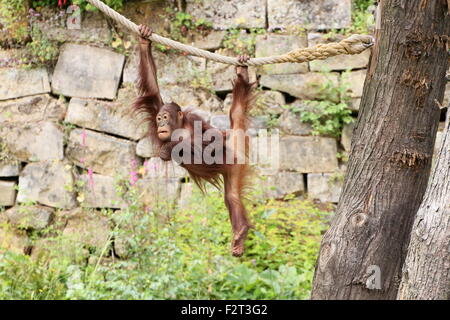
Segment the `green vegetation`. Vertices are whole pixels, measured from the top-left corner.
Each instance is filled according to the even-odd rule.
[[[55,64],[58,57],[60,42],[51,40],[47,37],[37,25],[32,25],[30,28],[30,33],[31,41],[27,43],[24,49],[20,54],[19,58],[21,63],[23,67],[28,68],[39,66],[45,66]]]
[[[58,0],[32,0],[31,3],[31,7],[33,8],[37,8],[47,6],[57,6],[58,4]]]
[[[125,55],[125,56],[129,56],[134,46],[134,43],[130,40],[126,40],[127,37],[121,32],[117,32],[117,30],[113,30],[112,33],[112,38],[110,43],[109,44],[116,52]]]
[[[98,10],[83,0],[64,1],[52,0],[35,0],[30,2],[30,7],[38,11],[31,11],[28,17],[28,2],[24,0],[14,0],[12,1],[0,0],[0,16],[5,17],[7,29],[9,33],[7,35],[9,42],[16,43],[23,45],[23,50],[19,51],[17,57],[22,67],[27,68],[52,65],[56,62],[59,52],[59,47],[63,38],[59,41],[49,38],[41,29],[38,22],[43,19],[41,8],[50,7],[56,8],[60,5],[68,5],[72,3],[78,5],[83,10]],[[115,32],[110,45],[117,51],[126,54],[132,45],[130,41],[123,41]],[[106,0],[105,3],[117,10],[122,7],[124,0]],[[55,21],[61,18],[55,11],[55,17],[44,16],[48,19]],[[0,41],[5,40],[0,37]]]
[[[192,78],[191,83],[192,88],[202,88],[213,94],[215,93],[213,85],[213,81],[209,72],[205,70],[199,70],[196,68],[191,69],[192,74]]]
[[[13,164],[17,163],[17,158],[16,160],[14,156],[12,156],[7,145],[2,139],[0,136],[0,164],[6,164],[4,163]]]
[[[28,8],[29,10],[28,1],[22,0],[0,0],[0,15],[5,23],[5,28],[6,32],[0,37],[0,41],[5,47],[20,45],[25,49],[17,53],[17,58],[22,66],[26,67],[39,66],[43,66],[52,64],[56,61],[59,51],[59,42],[50,40],[46,36],[35,23],[37,18],[33,13],[29,15]],[[45,3],[50,5],[51,1],[33,1],[31,4],[32,9],[36,5]]]
[[[280,125],[279,115],[275,114],[269,114],[268,116],[269,118],[267,122],[267,128],[270,133],[273,129],[277,129],[281,126]]]
[[[183,12],[177,12],[175,15],[175,19],[173,22],[173,26],[178,30],[181,32],[190,30],[205,31],[209,31],[212,27],[212,23],[203,18],[194,19],[189,13]]]
[[[343,35],[358,34],[370,34],[373,30],[375,23],[374,17],[372,13],[368,10],[371,5],[374,5],[375,1],[373,0],[352,0],[352,23],[350,27],[342,29],[337,30],[337,29],[330,30],[326,35],[327,37],[332,38],[339,34]]]
[[[353,7],[356,11],[357,10],[363,11],[366,10],[372,5],[374,5],[375,1],[376,0],[353,0]]]
[[[265,29],[255,28],[251,28],[247,31],[242,29],[234,28],[228,30],[224,38],[223,43],[224,48],[231,50],[235,54],[247,54],[254,57],[255,52],[256,40],[256,36],[265,33],[266,31]]]
[[[25,42],[28,35],[27,19],[28,11],[28,6],[26,0],[0,0],[0,19],[4,25],[1,29],[0,38],[0,46],[2,42],[5,44],[20,44]]]
[[[369,7],[374,4],[375,0],[353,0],[352,15],[352,25],[347,31],[347,33],[360,33],[365,34],[369,33],[371,28],[374,24],[374,21],[372,13],[368,11]]]
[[[341,162],[343,163],[347,163],[349,159],[348,157],[348,153],[346,152],[338,152],[336,155],[337,159]]]
[[[31,0],[31,8],[48,7],[54,7],[73,4],[77,5],[83,10],[93,11],[98,10],[97,8],[88,3],[84,0],[68,0],[64,1],[56,0]],[[127,0],[101,0],[106,4],[112,8],[116,10],[121,9],[123,5]]]
[[[203,18],[196,18],[188,13],[181,11],[176,11],[171,7],[167,7],[165,10],[165,14],[160,17],[165,18],[170,21],[169,31],[164,34],[163,35],[177,41],[185,43],[189,42],[192,32],[197,33],[203,36],[207,35],[212,29],[212,23]],[[162,52],[166,52],[172,50],[163,45],[155,43],[155,48]]]
[[[111,242],[99,248],[81,244],[61,235],[61,229],[57,221],[51,230],[31,233],[34,240],[45,235],[45,249],[32,253],[32,257],[6,252],[0,253],[0,299],[304,299],[308,298],[321,235],[326,228],[330,213],[319,210],[307,201],[288,198],[284,201],[264,200],[261,194],[254,192],[248,205],[257,230],[250,233],[245,256],[241,258],[233,258],[229,253],[231,232],[226,209],[220,191],[209,192],[207,196],[202,196],[198,190],[184,208],[174,209],[166,204],[155,205],[146,212],[136,200],[137,191],[133,189],[127,193],[128,208],[114,212],[107,210],[95,213],[109,218],[114,224],[109,238],[127,259],[119,259],[113,255]]]
[[[306,107],[297,107],[291,108],[291,111],[300,115],[300,121],[311,124],[313,131],[312,130],[313,135],[319,135],[335,137],[340,137],[344,124],[348,124],[354,121],[353,117],[351,115],[352,112],[348,105],[350,98],[348,95],[348,84],[344,80],[340,85],[336,86],[333,81],[329,80],[319,89],[321,97],[322,96],[326,99],[322,101],[305,101]],[[345,72],[342,78],[345,79]]]
[[[295,112],[300,112],[300,118],[302,122],[309,123],[312,125],[313,135],[319,135],[336,137],[340,136],[344,124],[347,124],[353,122],[353,118],[351,116],[351,111],[346,103],[336,103],[329,101],[306,101],[306,104],[313,109],[311,110],[292,110]]]

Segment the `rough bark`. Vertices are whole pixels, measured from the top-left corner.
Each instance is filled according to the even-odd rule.
[[[447,119],[442,144],[437,157],[437,161],[425,195],[414,222],[407,256],[403,267],[402,280],[398,294],[398,299],[450,299],[450,173],[450,111],[447,111]]]
[[[444,76],[448,66],[446,47],[449,30],[446,0],[382,0],[381,5],[381,25],[376,35],[376,45],[373,50],[363,95],[360,112],[354,131],[347,175],[335,217],[323,238],[313,283],[312,299],[395,299],[400,281],[401,269],[407,250],[411,227],[425,191],[429,175],[434,142],[440,113],[437,103],[443,100],[445,84]],[[379,290],[372,281],[378,270],[381,276]]]

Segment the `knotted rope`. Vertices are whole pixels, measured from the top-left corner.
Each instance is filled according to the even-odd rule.
[[[317,60],[323,60],[336,55],[349,54],[349,55],[358,54],[374,45],[374,37],[367,35],[361,35],[355,34],[337,43],[323,44],[319,44],[313,47],[303,48],[294,50],[282,55],[257,58],[253,58],[247,61],[244,65],[253,66],[258,66],[268,64],[284,63],[288,62],[293,63],[299,63]],[[195,56],[201,57],[221,63],[233,65],[240,65],[237,58],[233,57],[225,56],[204,50],[169,39],[153,33],[149,38],[150,40]],[[123,25],[133,32],[139,35],[139,29],[137,25],[99,0],[86,0],[91,4],[96,7],[106,15],[116,21]]]

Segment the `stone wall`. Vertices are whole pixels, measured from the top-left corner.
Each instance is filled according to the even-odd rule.
[[[107,45],[111,39],[110,29],[102,15],[89,13],[83,17],[82,29],[76,32],[59,27],[49,28],[48,36],[66,39],[55,67],[27,70],[14,66],[2,67],[0,72],[0,206],[8,209],[0,214],[0,223],[6,221],[23,229],[39,230],[62,218],[65,234],[77,234],[95,228],[99,237],[85,237],[88,243],[104,242],[109,226],[102,218],[79,208],[108,209],[118,210],[128,203],[117,190],[122,180],[128,180],[140,190],[140,201],[151,207],[157,200],[184,201],[192,191],[192,185],[185,180],[186,172],[174,163],[163,163],[156,155],[146,135],[146,127],[138,116],[130,114],[130,106],[136,95],[135,87],[137,60],[134,50],[128,56],[115,52]],[[310,125],[301,122],[298,115],[290,110],[308,108],[304,101],[328,99],[338,103],[342,97],[338,95],[324,97],[322,87],[330,83],[339,86],[346,81],[353,115],[357,117],[370,51],[354,56],[340,56],[310,63],[270,65],[251,70],[251,76],[261,84],[262,89],[257,101],[258,112],[253,118],[254,129],[272,128],[270,121],[277,118],[280,131],[280,165],[278,171],[256,166],[260,175],[255,178],[255,184],[261,186],[266,197],[282,198],[289,194],[301,195],[324,202],[338,202],[345,170],[344,155],[349,152],[353,124],[345,126],[340,139],[312,135]],[[193,35],[192,45],[213,51],[222,50],[225,28],[263,28],[267,31],[255,38],[255,53],[257,57],[284,53],[295,48],[341,40],[341,36],[326,37],[322,30],[348,27],[351,22],[350,0],[297,1],[292,0],[246,1],[187,0],[187,12],[212,22],[214,29],[206,35]],[[229,126],[227,114],[230,107],[234,68],[196,57],[155,51],[163,99],[176,102],[184,107],[194,107],[215,126],[225,129]],[[164,29],[164,19],[151,13],[162,10],[160,2],[132,2],[123,12],[134,22],[145,22],[151,15],[155,30]],[[22,233],[9,233],[11,249],[28,250],[27,236]],[[306,27],[306,32],[289,32],[289,27]],[[12,52],[2,49],[0,58],[7,58]],[[200,85],[209,78],[208,87]],[[0,239],[7,234],[0,229]]]

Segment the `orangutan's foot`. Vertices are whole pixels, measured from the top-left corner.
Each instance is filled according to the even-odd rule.
[[[244,244],[248,233],[249,227],[250,226],[245,225],[241,227],[240,231],[236,233],[233,237],[232,246],[232,255],[236,257],[239,257],[243,255],[244,251]]]

